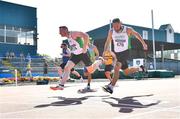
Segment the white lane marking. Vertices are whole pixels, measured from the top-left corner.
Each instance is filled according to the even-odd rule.
[[[6,115],[15,114],[27,112],[33,111],[37,111],[42,110],[47,108],[37,108],[39,109],[35,108],[37,109],[33,108],[31,109],[26,110],[16,111],[12,112],[0,113],[1,116]]]
[[[166,108],[162,108],[151,111],[143,112],[145,113],[140,113],[128,116],[121,117],[121,119],[126,119],[134,117],[141,116],[148,114],[155,113],[156,112],[165,111],[173,109],[180,107],[180,105],[178,105],[178,106]],[[119,117],[115,117],[117,118],[112,118],[115,119],[119,119]]]

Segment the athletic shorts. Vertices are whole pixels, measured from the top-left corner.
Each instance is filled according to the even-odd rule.
[[[81,61],[86,65],[84,66],[88,66],[92,65],[92,63],[90,59],[90,58],[87,53],[83,53],[78,55],[72,54],[69,60],[73,62],[75,65],[79,63]]]
[[[105,73],[107,71],[111,72],[113,68],[113,65],[105,65]]]
[[[65,67],[67,63],[64,63],[60,64],[60,67],[64,70]],[[74,71],[74,68],[72,68],[71,71]]]
[[[129,57],[129,50],[125,50],[125,51],[117,53],[116,51],[115,54],[117,58],[117,62],[120,62],[122,65],[121,69],[124,70],[128,68],[128,64],[127,61]]]

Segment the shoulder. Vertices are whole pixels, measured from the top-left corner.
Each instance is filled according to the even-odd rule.
[[[73,39],[76,39],[78,37],[83,37],[84,35],[88,36],[88,34],[80,31],[71,31],[70,34]]]
[[[132,34],[133,30],[134,31],[132,27],[126,27],[126,30],[128,34]]]
[[[112,29],[114,28],[111,28],[108,33],[109,36],[112,36],[114,30]]]
[[[109,33],[113,33],[114,29],[112,27],[109,31]]]

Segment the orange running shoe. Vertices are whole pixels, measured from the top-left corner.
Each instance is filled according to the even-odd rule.
[[[52,90],[64,90],[64,86],[61,86],[59,85],[54,87],[52,86],[49,88]]]

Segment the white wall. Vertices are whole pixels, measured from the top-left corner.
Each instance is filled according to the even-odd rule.
[[[171,25],[170,24],[166,30],[167,42],[174,43],[174,31]],[[171,30],[171,34],[170,32]]]

